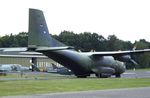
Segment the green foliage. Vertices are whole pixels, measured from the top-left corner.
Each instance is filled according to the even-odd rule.
[[[150,53],[146,53],[142,55],[135,56],[135,60],[140,64],[135,67],[139,68],[149,68],[150,66]],[[146,39],[142,39],[140,40],[135,42],[134,44],[137,49],[146,49],[150,48],[150,43],[145,40]]]
[[[86,32],[78,34],[76,34],[72,32],[66,31],[62,31],[64,32],[60,32],[62,33],[58,36],[55,35],[54,37],[60,41],[66,44],[66,45],[73,46],[78,49],[83,50],[81,51],[86,51],[97,50],[95,51],[105,50],[104,47],[104,43],[103,43],[105,40],[106,39],[102,36],[95,33],[91,34],[90,32]]]
[[[6,35],[2,37],[0,37],[0,47],[27,47],[27,43],[28,35],[26,32],[22,32],[17,35],[9,34],[11,35]]]
[[[144,39],[139,40],[132,44],[130,41],[124,41],[117,38],[117,36],[113,35],[109,35],[106,40],[102,35],[98,35],[97,33],[86,32],[78,34],[75,33],[71,31],[64,31],[57,35],[51,35],[55,38],[61,42],[67,44],[65,45],[73,46],[77,49],[76,50],[86,51],[88,52],[92,50],[99,51],[109,51],[128,50],[132,50],[135,46],[137,50],[138,49],[146,49],[150,48],[150,43],[148,42]],[[0,47],[27,47],[28,42],[28,33],[24,32],[22,32],[16,35],[12,35],[14,34],[7,35],[0,37]],[[139,65],[136,66],[136,68],[145,68],[150,67],[150,54],[146,53],[148,54],[140,55],[136,55],[132,57],[137,61]],[[129,64],[128,63],[127,68],[133,68],[133,65]]]
[[[131,50],[133,47],[132,43],[129,41],[124,41],[119,39],[114,35],[109,35],[107,39],[107,42],[106,42],[108,50],[114,51],[123,50]]]

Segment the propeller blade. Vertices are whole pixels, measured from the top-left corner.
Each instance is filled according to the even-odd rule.
[[[130,62],[134,64],[134,65],[138,65],[138,64],[135,60],[131,59],[130,58]]]

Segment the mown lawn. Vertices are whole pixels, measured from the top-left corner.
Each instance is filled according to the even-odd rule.
[[[1,80],[0,83],[0,96],[17,95],[21,95],[45,93],[60,92],[77,91],[82,91],[95,90],[110,89],[125,88],[142,87],[150,87],[150,78],[110,78],[102,79],[92,78],[80,79],[76,78],[74,79],[58,79],[40,80],[23,80],[11,81],[7,81]]]

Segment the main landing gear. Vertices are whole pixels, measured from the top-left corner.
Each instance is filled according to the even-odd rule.
[[[77,78],[87,78],[87,76],[77,76]]]
[[[85,74],[83,75],[76,75],[77,78],[88,78],[86,77],[91,75],[89,74]]]
[[[95,74],[97,78],[106,78],[111,77],[111,74],[103,73],[97,73],[99,74]]]
[[[107,78],[111,77],[111,74],[103,73],[98,73],[100,74],[96,74],[94,75],[98,78]],[[121,74],[115,74],[116,79],[117,78],[120,78],[121,76]]]
[[[119,74],[114,75],[117,77],[115,78],[121,78],[121,75]]]

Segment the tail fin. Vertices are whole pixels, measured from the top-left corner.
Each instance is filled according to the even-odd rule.
[[[28,44],[28,48],[31,49],[36,49],[38,47],[60,47],[65,46],[64,44],[51,37],[51,35],[49,33],[47,25],[45,19],[43,12],[41,10],[33,9],[29,9],[29,31]]]

